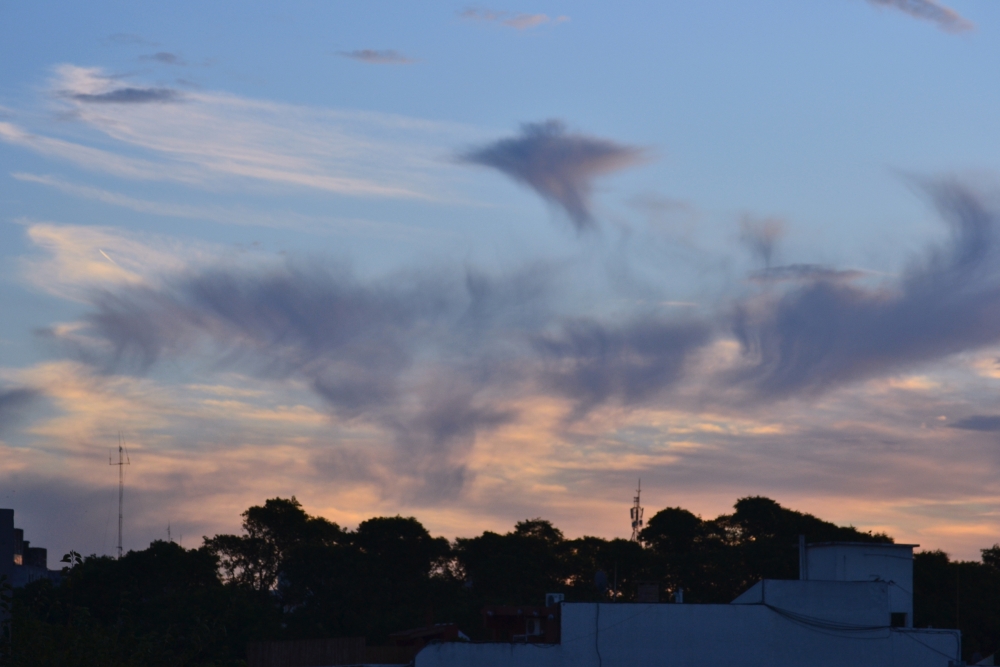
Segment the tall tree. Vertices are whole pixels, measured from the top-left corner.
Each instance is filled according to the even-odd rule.
[[[477,537],[456,539],[454,549],[457,563],[476,599],[485,604],[543,604],[545,593],[564,591],[569,575],[564,557],[565,541],[562,533],[548,521],[537,518],[519,522],[512,531],[503,535],[488,531]]]
[[[221,568],[227,581],[258,591],[267,591],[276,587],[279,573],[285,560],[296,547],[305,544],[335,545],[343,536],[343,532],[337,524],[320,517],[311,517],[305,511],[294,496],[290,499],[275,498],[266,500],[263,506],[254,506],[242,513],[244,535],[220,535],[205,539],[205,546],[219,558]]]

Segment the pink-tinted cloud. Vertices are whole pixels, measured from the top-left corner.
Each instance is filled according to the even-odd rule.
[[[932,22],[944,31],[956,33],[973,29],[974,25],[950,8],[933,0],[868,0],[871,4],[884,7],[890,7],[896,9],[916,18]]]
[[[65,469],[82,470],[110,422],[142,433],[145,478],[135,483],[147,531],[170,520],[209,535],[266,495],[297,493],[317,512],[347,524],[377,513],[413,512],[436,530],[463,535],[542,513],[572,534],[615,534],[636,475],[650,485],[649,508],[678,504],[709,515],[725,512],[735,498],[763,492],[792,507],[966,555],[987,544],[998,497],[994,409],[987,393],[948,380],[967,352],[992,361],[1000,338],[988,313],[1000,311],[995,216],[980,197],[953,182],[927,186],[953,229],[952,239],[929,248],[904,275],[874,287],[845,286],[844,277],[798,264],[795,280],[770,286],[761,299],[739,299],[754,316],[749,330],[769,345],[764,352],[739,345],[720,328],[729,311],[684,315],[636,307],[601,317],[568,305],[558,270],[550,266],[494,275],[441,269],[366,279],[331,263],[200,263],[140,282],[107,279],[88,295],[88,315],[72,329],[53,327],[48,338],[83,359],[28,370],[4,381],[36,389],[59,409],[22,432],[11,428],[3,435],[34,446],[0,446],[0,480],[7,489],[26,471],[49,470],[48,484],[84,498],[100,485],[104,468],[64,486]],[[179,388],[175,375],[188,369],[199,380]],[[122,262],[111,238],[95,246]],[[753,401],[730,400],[732,388],[752,395]]]
[[[503,11],[497,11],[484,8],[471,7],[458,12],[459,17],[466,20],[496,23],[519,30],[534,28],[546,24],[556,24],[569,21],[569,17],[564,15],[553,17],[543,14],[514,13]]]

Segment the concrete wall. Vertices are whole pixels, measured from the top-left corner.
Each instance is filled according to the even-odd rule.
[[[759,666],[794,665],[810,667],[906,665],[910,667],[945,667],[960,656],[959,632],[946,630],[878,629],[849,629],[817,625],[785,616],[761,604],[701,605],[665,604],[564,604],[562,612],[562,644],[547,646],[499,644],[443,644],[429,646],[417,655],[415,667],[615,667],[713,665]]]
[[[762,604],[800,616],[856,626],[880,627],[890,625],[890,585],[884,582],[816,581],[783,580],[762,580],[734,600],[732,604]]]
[[[844,581],[883,581],[892,583],[889,590],[890,610],[906,614],[906,626],[912,627],[913,610],[912,606],[913,574],[913,545],[851,543],[807,544],[806,555],[807,568],[806,579],[811,580]]]

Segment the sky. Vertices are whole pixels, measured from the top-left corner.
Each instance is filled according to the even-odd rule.
[[[119,436],[127,445],[124,548],[139,549],[168,535],[193,548],[206,536],[239,530],[241,511],[268,498],[296,496],[306,510],[351,528],[372,515],[416,516],[435,535],[470,536],[536,516],[550,519],[569,536],[629,537],[629,507],[640,477],[647,518],[663,507],[682,506],[708,519],[729,511],[737,498],[762,494],[794,509],[970,560],[1000,539],[1000,85],[1000,3],[989,0],[782,0],[633,3],[557,2],[475,5],[445,2],[16,2],[0,0],[0,502],[54,562],[67,550],[110,555],[115,549]]]

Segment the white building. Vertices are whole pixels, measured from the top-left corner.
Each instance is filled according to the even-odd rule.
[[[728,604],[707,605],[687,604],[562,603],[561,610],[561,644],[500,643],[446,643],[427,646],[416,656],[415,667],[612,667],[720,665],[767,666],[946,667],[961,660],[960,631],[912,628],[913,545],[854,543],[825,543],[804,546],[800,560],[800,580],[762,580]]]

